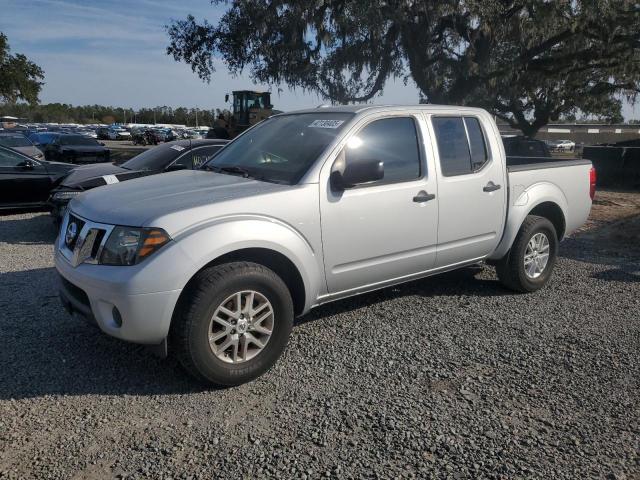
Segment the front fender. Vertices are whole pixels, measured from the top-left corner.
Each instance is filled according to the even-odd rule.
[[[174,240],[189,260],[189,264],[181,278],[179,288],[184,288],[193,275],[205,266],[220,257],[238,250],[250,248],[261,248],[275,251],[287,257],[299,271],[304,284],[306,297],[304,312],[308,311],[321,293],[324,277],[321,256],[302,233],[289,224],[270,217],[254,215],[244,215],[216,219],[178,234]]]
[[[565,219],[567,218],[568,208],[568,203],[566,197],[560,188],[556,185],[550,182],[539,182],[526,188],[521,185],[510,185],[508,214],[502,239],[494,252],[490,255],[489,259],[493,260],[497,260],[501,258],[509,251],[522,224],[529,213],[537,206],[546,202],[550,202],[559,206]]]

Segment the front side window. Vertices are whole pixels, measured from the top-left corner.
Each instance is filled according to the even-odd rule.
[[[209,159],[222,148],[222,145],[213,145],[194,149],[191,154],[189,164],[187,164],[187,168],[192,168],[196,169],[200,167]],[[181,159],[177,161],[181,163]]]
[[[0,149],[0,167],[11,167],[15,166],[24,165],[27,159],[19,154],[14,152],[11,150],[2,148],[4,149]]]
[[[354,115],[350,113],[313,112],[301,114],[281,115],[265,120],[229,144],[204,165],[205,169],[223,173],[241,175],[251,178],[278,183],[294,184],[298,182],[326,149],[337,137]]]
[[[373,159],[383,162],[384,170],[384,178],[381,182],[388,183],[412,180],[420,177],[420,159],[418,137],[415,122],[411,117],[399,117],[376,120],[366,126],[350,139],[345,150],[345,160],[346,164]]]

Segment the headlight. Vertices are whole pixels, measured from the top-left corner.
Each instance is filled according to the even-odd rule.
[[[64,201],[68,201],[80,194],[83,191],[58,191],[60,192],[55,192],[53,195],[53,200]]]
[[[135,265],[155,252],[171,240],[167,233],[164,230],[156,228],[144,228],[122,227],[118,226],[113,229],[106,242],[99,261],[100,264],[109,265]]]

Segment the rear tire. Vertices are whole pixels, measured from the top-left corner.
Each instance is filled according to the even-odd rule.
[[[531,215],[527,216],[520,229],[509,252],[500,260],[496,264],[496,271],[499,279],[503,285],[509,289],[519,292],[534,292],[545,286],[550,278],[556,261],[558,246],[557,233],[552,223],[544,217]]]
[[[293,324],[294,313],[291,295],[281,278],[269,269],[259,264],[247,262],[233,262],[208,268],[199,273],[183,295],[174,315],[170,333],[170,346],[185,369],[197,379],[214,385],[233,386],[248,382],[263,374],[273,366],[286,347]],[[259,323],[262,316],[267,318]]]

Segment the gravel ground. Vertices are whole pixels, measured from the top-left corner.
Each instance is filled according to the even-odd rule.
[[[288,350],[273,370],[250,385],[211,391],[189,380],[174,361],[155,359],[143,348],[114,340],[65,313],[58,303],[52,257],[53,232],[49,219],[44,213],[0,217],[0,478],[212,478],[280,477],[285,478],[441,477],[462,478],[640,478],[640,315],[640,254],[603,256],[596,241],[578,238],[564,241],[554,278],[544,291],[520,296],[501,289],[490,267],[432,278],[325,306],[304,317],[294,330]]]

